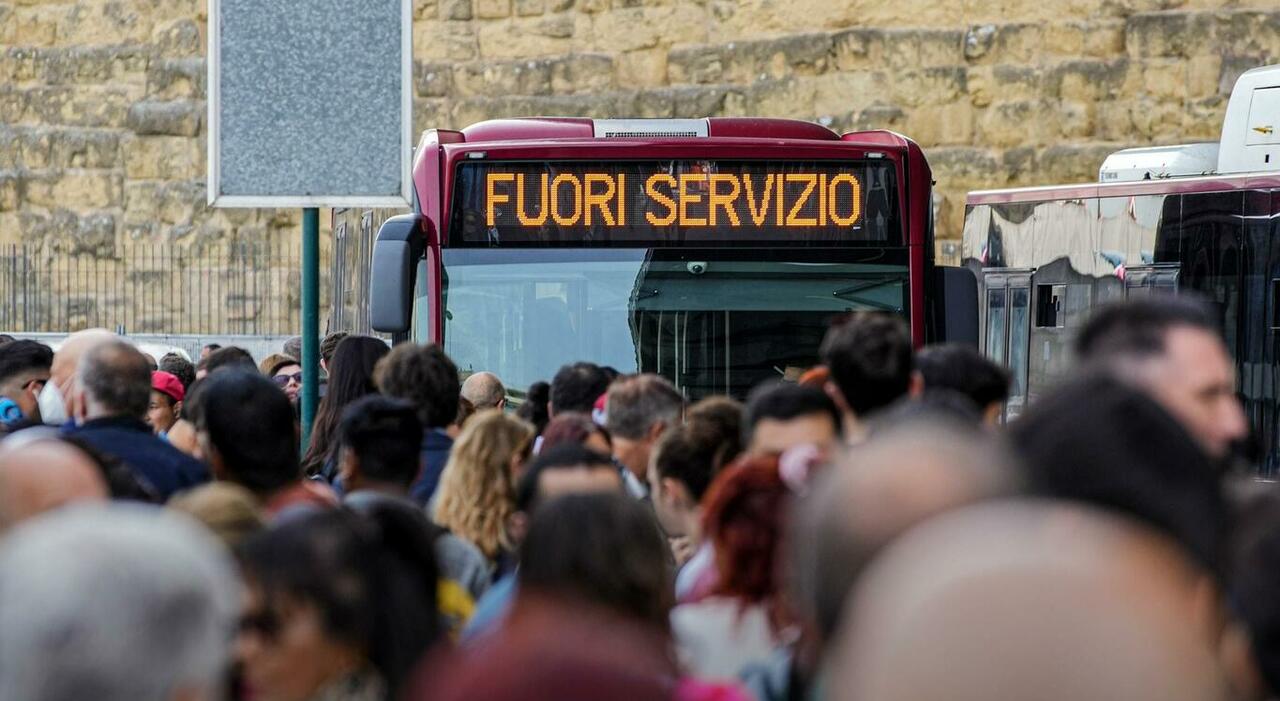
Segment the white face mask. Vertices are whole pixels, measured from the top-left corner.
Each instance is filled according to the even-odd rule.
[[[60,389],[52,380],[44,385],[37,398],[37,402],[43,423],[53,425],[63,425],[69,418],[66,410],[64,397]]]

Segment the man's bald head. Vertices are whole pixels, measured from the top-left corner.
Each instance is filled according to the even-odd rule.
[[[954,701],[1029,698],[1045,700],[1208,701],[1228,698],[1227,686],[1215,657],[1212,639],[1198,617],[1203,610],[1205,577],[1173,541],[1143,526],[1082,507],[1027,500],[970,506],[932,519],[898,539],[876,560],[854,591],[830,665],[836,700],[909,701],[947,697]]]
[[[505,387],[497,376],[489,372],[479,372],[469,376],[461,385],[461,397],[472,403],[478,411],[489,408],[500,408],[505,400]]]
[[[90,458],[77,448],[54,438],[22,440],[17,436],[0,444],[0,532],[36,515],[70,503],[85,501],[102,501],[108,498],[107,486],[99,469]]]
[[[795,513],[789,541],[798,545],[788,548],[791,564],[790,596],[804,617],[816,624],[824,641],[833,634],[850,588],[873,556],[890,541],[915,524],[941,512],[987,498],[1008,495],[1017,488],[1015,473],[1006,455],[986,435],[945,420],[923,416],[875,433],[869,441],[855,448],[825,472]]]
[[[71,334],[66,338],[55,353],[51,370],[51,379],[62,388],[73,377],[81,357],[96,346],[119,338],[115,334],[105,329],[96,328],[81,331]]]

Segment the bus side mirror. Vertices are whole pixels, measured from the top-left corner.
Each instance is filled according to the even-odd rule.
[[[380,333],[405,334],[410,330],[414,293],[414,274],[417,262],[423,253],[427,222],[420,214],[405,214],[390,218],[381,225],[375,241],[372,256],[369,297],[369,315],[371,328]]]
[[[933,342],[957,342],[977,348],[979,339],[979,325],[977,277],[968,267],[936,266],[935,271],[934,317],[937,328]]]

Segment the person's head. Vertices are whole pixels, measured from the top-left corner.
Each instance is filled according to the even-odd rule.
[[[272,354],[263,359],[259,364],[261,372],[283,390],[290,400],[296,402],[302,387],[302,370],[301,366],[296,358],[282,354]]]
[[[594,422],[588,414],[577,412],[561,412],[547,423],[542,435],[541,450],[549,450],[559,445],[569,443],[579,444],[600,453],[607,454],[611,453],[611,438],[606,430]]]
[[[554,376],[550,386],[548,401],[548,413],[552,417],[561,412],[572,411],[590,414],[597,399],[609,389],[610,378],[599,366],[589,362],[578,362],[561,367]]]
[[[407,401],[372,395],[357,400],[349,405],[343,413],[337,436],[339,474],[346,492],[352,492],[364,488],[375,488],[393,492],[406,493],[419,472],[419,453],[423,429],[414,406]]]
[[[180,416],[185,395],[185,390],[180,380],[169,372],[155,371],[151,373],[151,387],[150,398],[145,420],[157,434],[166,434]]]
[[[38,342],[27,340],[16,340],[0,346],[0,401],[7,398],[21,414],[10,421],[8,416],[0,415],[0,423],[14,423],[25,419],[35,423],[41,422],[38,398],[50,378],[54,354],[50,348]]]
[[[620,440],[649,449],[666,430],[680,423],[684,406],[684,398],[669,381],[655,374],[642,374],[618,379],[609,387],[606,407],[607,417],[607,427],[613,439],[616,454]],[[642,464],[626,466],[639,476],[643,476],[647,469],[648,453],[638,457]]]
[[[545,503],[534,515],[521,548],[521,565],[517,575],[522,594],[552,598],[590,608],[600,608],[666,631],[674,597],[667,565],[666,545],[653,523],[652,515],[644,505],[619,493],[595,493],[562,495]]]
[[[860,420],[912,391],[913,377],[913,356],[911,338],[906,325],[900,318],[882,313],[861,313],[829,330],[821,344],[820,355],[831,376],[825,388],[842,410],[855,419]]]
[[[199,522],[228,547],[234,549],[250,536],[265,528],[266,518],[261,502],[255,494],[242,486],[224,481],[213,481],[175,495],[164,504],[167,509],[183,513]]]
[[[1223,662],[1241,699],[1274,699],[1280,686],[1280,598],[1276,594],[1280,587],[1280,493],[1271,483],[1260,488],[1260,492],[1248,496],[1236,513],[1231,537],[1227,597],[1237,618],[1224,635]]]
[[[504,408],[506,401],[506,390],[503,384],[495,374],[488,372],[478,372],[471,375],[461,384],[461,397],[471,402],[477,411],[492,408]]]
[[[328,364],[327,392],[320,402],[312,428],[311,439],[303,465],[309,474],[320,472],[332,455],[335,433],[343,411],[351,402],[376,392],[373,378],[376,364],[391,351],[383,340],[366,336],[345,336],[337,345]]]
[[[321,689],[349,675],[372,668],[387,682],[387,698],[397,698],[416,662],[437,639],[436,584],[438,574],[426,519],[418,509],[384,501],[368,504],[359,515],[345,509],[319,509],[301,513],[247,539],[238,550],[248,590],[235,649],[253,697],[278,701],[304,701],[314,698]]]
[[[302,336],[294,336],[286,340],[282,345],[281,353],[294,358],[302,358]]]
[[[460,391],[457,367],[440,346],[403,343],[396,345],[378,364],[374,376],[375,383],[381,393],[394,398],[406,399],[416,406],[421,422],[428,428],[443,428],[453,422],[457,416]]]
[[[299,480],[298,440],[294,424],[294,412],[287,396],[270,380],[255,372],[224,370],[213,374],[200,384],[196,424],[202,453],[215,477],[240,484],[262,498]]]
[[[735,399],[725,396],[710,396],[696,402],[685,410],[685,422],[691,424],[698,424],[717,433],[724,448],[724,453],[721,460],[721,464],[728,464],[738,457],[744,447],[742,441],[744,413],[744,405]]]
[[[1228,518],[1221,476],[1190,435],[1165,409],[1143,392],[1104,374],[1095,374],[1066,383],[1040,399],[1009,427],[1011,443],[1022,457],[1031,488],[1040,495],[1085,502],[1147,522],[1183,545],[1210,573],[1221,574]]]
[[[200,360],[203,361],[214,352],[222,348],[221,344],[214,343],[210,343],[202,346],[200,353]]]
[[[516,486],[515,497],[516,516],[512,520],[511,537],[514,543],[522,541],[530,518],[542,504],[562,495],[600,492],[621,493],[623,484],[620,474],[608,455],[594,451],[579,444],[567,443],[540,452],[523,472]]]
[[[1188,430],[1212,459],[1222,461],[1230,456],[1233,444],[1246,438],[1249,427],[1236,393],[1235,367],[1221,336],[1219,328],[1202,304],[1191,298],[1163,296],[1158,298],[1128,301],[1100,308],[1080,331],[1075,344],[1076,356],[1082,364],[1109,372],[1122,381],[1133,383],[1154,398]]]
[[[732,459],[725,435],[709,422],[691,421],[671,428],[660,438],[653,451],[648,472],[649,488],[654,510],[667,535],[696,537],[700,534],[701,502],[712,480]]]
[[[812,630],[814,643],[819,649],[829,642],[841,617],[846,596],[869,562],[891,541],[918,523],[947,510],[985,499],[1013,494],[1020,485],[1009,457],[989,437],[949,421],[921,416],[876,433],[822,472],[798,503],[788,529],[785,551],[788,560],[787,597],[800,617]]]
[[[0,541],[0,631],[0,692],[5,698],[39,701],[90,699],[100,701],[220,699],[229,641],[234,633],[240,588],[230,559],[214,539],[186,518],[149,506],[114,504],[79,507],[34,519]]]
[[[178,378],[185,390],[189,390],[196,380],[196,367],[188,360],[181,355],[172,352],[162,356],[159,362],[159,370],[167,372]]]
[[[946,698],[956,701],[1033,698],[1046,700],[1111,699],[1130,701],[1224,701],[1232,696],[1215,657],[1211,624],[1200,617],[1206,600],[1194,566],[1174,543],[1141,525],[1084,508],[1039,501],[1011,501],[972,506],[939,516],[905,534],[876,559],[852,595],[838,645],[827,666],[832,673],[827,685],[836,701]]]
[[[0,534],[31,517],[68,504],[106,500],[109,496],[106,482],[97,465],[80,449],[54,437],[38,437],[30,440],[21,434],[0,442]]]
[[[90,350],[98,345],[119,339],[116,335],[104,329],[90,329],[70,334],[55,352],[50,371],[50,378],[41,392],[38,401],[41,417],[46,424],[60,425],[82,414],[78,405],[79,395],[76,385],[76,372],[82,357]]]
[[[476,545],[491,560],[514,546],[509,531],[509,521],[515,510],[514,474],[531,450],[533,439],[532,427],[517,418],[505,415],[501,410],[491,409],[473,416],[454,444],[440,479],[434,514],[436,522]]]
[[[330,369],[330,365],[336,350],[341,341],[350,335],[346,332],[334,332],[325,336],[319,345],[320,365],[327,373]]]
[[[537,433],[541,434],[549,420],[548,405],[550,394],[550,384],[540,381],[532,383],[528,389],[524,400],[516,411],[517,416],[534,426]]]
[[[202,379],[219,370],[226,368],[235,368],[243,370],[257,370],[257,366],[253,360],[252,355],[242,348],[234,346],[219,347],[203,358],[197,368],[196,379]]]
[[[797,445],[811,445],[824,452],[837,445],[841,432],[841,417],[834,401],[820,389],[788,383],[772,383],[759,386],[750,395],[746,403],[743,442],[748,452],[780,454]]]
[[[77,419],[86,420],[108,417],[125,417],[140,420],[144,419],[150,402],[151,380],[150,366],[143,354],[130,344],[120,340],[108,340],[93,347],[80,359],[76,376],[79,415]]]
[[[922,377],[925,392],[943,389],[959,393],[971,400],[982,414],[985,422],[990,425],[998,422],[1009,395],[1010,375],[1006,369],[984,356],[973,347],[958,342],[925,347],[916,356],[916,366]]]

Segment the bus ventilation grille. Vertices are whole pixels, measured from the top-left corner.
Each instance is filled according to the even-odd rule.
[[[693,138],[702,136],[699,133],[692,131],[670,132],[660,131],[606,131],[603,138],[657,138],[686,137]]]

